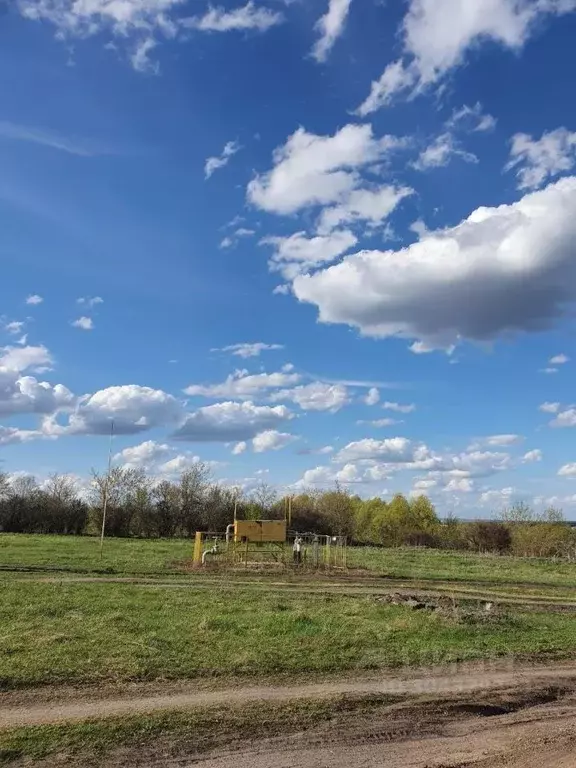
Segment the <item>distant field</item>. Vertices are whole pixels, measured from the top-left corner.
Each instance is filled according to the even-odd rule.
[[[496,656],[546,653],[569,655],[576,651],[576,618],[574,614],[510,611],[491,617],[460,617],[382,604],[370,596],[349,597],[310,594],[296,595],[246,588],[177,588],[111,583],[47,583],[4,576],[0,581],[0,689],[55,683],[189,678],[218,675],[276,676],[280,674],[301,675],[396,666],[403,664],[426,664]]]
[[[191,558],[192,541],[179,539],[166,540],[106,539],[103,557],[99,559],[99,539],[88,537],[45,536],[0,534],[0,568],[55,568],[74,572],[127,574],[132,575],[165,575],[182,573],[180,563]],[[376,575],[437,581],[477,581],[496,584],[512,583],[572,587],[576,587],[576,564],[554,562],[550,560],[486,555],[419,549],[350,548],[347,553],[350,567],[367,569]]]

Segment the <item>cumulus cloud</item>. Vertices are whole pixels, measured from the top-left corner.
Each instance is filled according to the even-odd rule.
[[[321,214],[317,223],[317,228],[319,233],[325,234],[344,224],[351,224],[361,222],[367,222],[368,226],[374,229],[386,223],[386,220],[404,198],[414,194],[414,190],[408,187],[402,187],[390,185],[384,185],[379,187],[362,189],[356,189],[346,195],[342,202],[335,206],[326,208]]]
[[[557,402],[545,402],[539,406],[539,410],[545,413],[557,414],[561,407],[561,404]]]
[[[416,460],[416,452],[419,447],[414,445],[409,439],[401,437],[395,437],[382,440],[368,438],[352,442],[339,451],[335,458],[336,462],[355,462],[361,460],[376,460],[386,463],[410,463]]]
[[[32,294],[27,297],[25,303],[28,305],[37,305],[42,303],[44,299],[40,295],[36,294]]]
[[[359,328],[363,335],[382,338],[396,336],[411,338],[425,342],[429,347],[446,348],[463,339],[486,341],[511,332],[529,332],[548,328],[568,312],[576,297],[576,177],[569,177],[527,196],[515,203],[494,208],[479,208],[456,227],[427,233],[419,242],[397,251],[364,251],[347,256],[338,264],[309,275],[298,275],[293,282],[293,292],[300,301],[316,304],[321,322],[346,324]]]
[[[47,382],[39,381],[34,376],[20,376],[18,372],[12,369],[0,367],[0,416],[9,416],[19,414],[51,414],[60,409],[72,406],[75,400],[73,394],[64,386],[60,384],[53,386]]]
[[[256,177],[248,184],[247,193],[250,202],[263,210],[279,214],[290,214],[311,206],[337,204],[345,200],[361,184],[360,169],[384,159],[394,150],[405,144],[404,140],[391,136],[374,138],[371,125],[348,124],[336,132],[334,136],[323,136],[310,133],[301,127],[289,137],[285,144],[273,152],[273,169]]]
[[[40,431],[32,430],[27,430],[11,427],[7,427],[0,425],[0,445],[8,445],[22,443],[35,439],[46,437]]]
[[[53,364],[52,356],[46,347],[42,345],[35,346],[23,346],[19,347],[7,346],[0,349],[0,367],[14,371],[23,372],[27,370],[40,371],[49,369]]]
[[[318,62],[325,62],[329,53],[337,40],[343,33],[352,0],[330,0],[326,14],[321,17],[314,27],[319,31],[320,35],[313,48],[312,55]]]
[[[249,401],[239,403],[230,401],[215,404],[201,408],[186,417],[185,421],[173,435],[174,439],[202,442],[241,442],[251,439],[261,432],[274,428],[294,416],[285,405],[269,406],[258,406]]]
[[[576,426],[576,406],[570,406],[564,410],[558,411],[555,419],[549,422],[552,427],[557,427],[561,428],[566,427],[572,427]]]
[[[166,444],[162,444],[152,440],[148,440],[137,445],[126,448],[114,455],[114,461],[122,464],[125,468],[132,469],[143,469],[150,472],[158,463],[170,456],[173,450]]]
[[[274,430],[265,430],[254,437],[252,441],[253,449],[255,453],[260,453],[272,450],[276,451],[285,447],[299,438],[289,433],[284,433]]]
[[[349,401],[347,388],[343,385],[326,383],[318,381],[288,389],[284,389],[271,395],[271,400],[278,402],[287,400],[298,404],[302,410],[323,411],[337,412]]]
[[[560,476],[571,477],[576,477],[576,463],[568,463],[560,467],[557,474]]]
[[[224,32],[253,30],[263,32],[283,22],[285,17],[280,13],[263,7],[258,8],[254,2],[250,0],[246,5],[232,10],[227,10],[221,7],[211,7],[203,16],[184,18],[181,22],[184,27],[207,32]]]
[[[519,133],[512,137],[510,159],[504,170],[515,170],[518,181],[518,188],[522,190],[538,188],[551,179],[561,174],[569,172],[573,169],[576,162],[576,132],[571,132],[563,127],[549,132],[545,132],[538,141],[527,134]]]
[[[92,319],[86,316],[82,316],[72,322],[72,326],[78,328],[82,330],[91,330],[95,327]]]
[[[552,365],[562,365],[567,363],[570,359],[566,354],[561,353],[550,358],[549,363]]]
[[[274,246],[275,252],[269,263],[271,270],[281,272],[286,279],[293,279],[296,275],[333,261],[358,243],[355,235],[348,230],[341,230],[322,236],[307,237],[305,232],[299,232],[287,237],[270,236],[260,240],[261,244]]]
[[[242,148],[237,141],[231,141],[226,143],[221,154],[218,156],[210,157],[206,160],[204,170],[206,179],[208,179],[218,170],[226,166],[230,161],[230,159]]]
[[[491,505],[499,507],[504,507],[509,504],[510,504],[513,498],[518,492],[514,487],[508,487],[501,489],[494,489],[483,492],[480,497],[479,503],[483,505]]]
[[[379,402],[380,398],[380,393],[377,387],[371,387],[363,399],[364,403],[369,406],[374,406]]]
[[[169,445],[150,440],[137,445],[126,448],[114,456],[114,461],[120,463],[123,468],[130,469],[144,470],[147,474],[152,475],[159,479],[164,478],[176,477],[200,462],[200,457],[189,453],[177,453],[175,449]],[[218,462],[202,462],[209,466],[217,466]]]
[[[539,448],[526,452],[522,458],[522,463],[532,463],[541,461],[543,457],[543,453]]]
[[[247,450],[247,443],[244,441],[240,441],[233,446],[232,453],[234,455],[239,455],[243,453]]]
[[[472,48],[489,41],[518,52],[538,27],[538,22],[548,15],[559,15],[573,11],[576,7],[576,0],[477,0],[473,3],[448,0],[411,0],[401,28],[404,56],[388,65],[379,79],[373,82],[370,93],[358,110],[359,115],[365,116],[389,104],[402,93],[413,96],[438,83],[449,73],[464,62],[467,52]]]
[[[114,433],[127,435],[140,433],[153,428],[173,425],[183,417],[183,405],[172,396],[163,391],[137,385],[123,385],[110,387],[80,398],[74,410],[68,416],[67,421],[63,424],[55,419],[45,421],[43,428],[46,434],[54,435],[77,434],[101,435],[110,433],[112,421],[114,425]]]
[[[237,370],[222,383],[211,385],[191,385],[183,391],[187,394],[193,396],[201,396],[213,398],[253,398],[263,391],[294,385],[298,383],[302,377],[298,374],[285,371],[270,373],[249,374],[247,370]]]

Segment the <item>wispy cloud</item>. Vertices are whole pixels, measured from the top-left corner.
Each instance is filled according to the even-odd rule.
[[[72,139],[46,129],[21,125],[7,121],[0,121],[0,139],[28,142],[40,145],[68,153],[76,156],[87,157],[115,154],[112,150],[89,140]]]

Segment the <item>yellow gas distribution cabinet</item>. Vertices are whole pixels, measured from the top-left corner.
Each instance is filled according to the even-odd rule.
[[[234,537],[234,543],[278,543],[286,541],[287,529],[285,520],[272,520],[244,521],[238,520],[235,522]]]

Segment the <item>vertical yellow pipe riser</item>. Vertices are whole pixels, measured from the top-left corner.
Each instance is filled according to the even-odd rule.
[[[202,550],[203,536],[202,532],[196,532],[195,539],[193,555],[193,565],[197,566],[201,565],[202,561]]]

